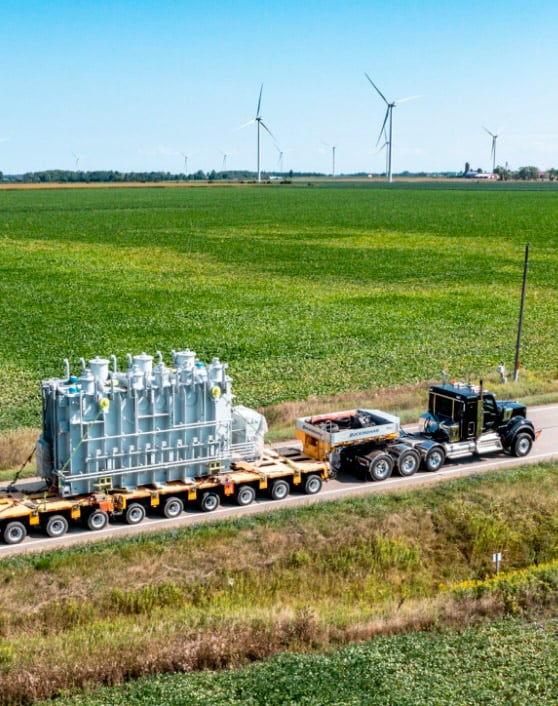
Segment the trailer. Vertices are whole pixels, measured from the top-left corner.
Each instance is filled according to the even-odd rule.
[[[227,472],[195,479],[169,481],[163,485],[148,484],[131,489],[113,487],[107,491],[75,496],[71,498],[63,497],[55,491],[19,488],[0,492],[0,530],[3,542],[12,545],[20,543],[31,532],[38,531],[49,537],[62,537],[73,524],[95,531],[103,530],[112,519],[131,525],[140,524],[148,513],[169,519],[178,518],[184,511],[195,510],[211,513],[227,500],[239,506],[249,506],[261,492],[273,500],[283,500],[294,490],[309,495],[318,494],[329,475],[328,465],[294,452],[283,456],[270,449],[266,449],[257,463],[239,461],[233,464]]]

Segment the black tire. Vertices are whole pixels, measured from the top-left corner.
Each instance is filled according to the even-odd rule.
[[[247,485],[241,485],[237,490],[235,494],[235,500],[237,505],[242,506],[246,506],[250,505],[254,501],[256,497],[256,493],[255,489],[251,486]]]
[[[322,479],[319,475],[311,474],[305,480],[303,488],[305,494],[309,495],[313,495],[319,493],[322,488]]]
[[[420,465],[420,454],[414,449],[410,448],[401,453],[397,461],[397,468],[398,474],[402,477],[410,477],[416,473]]]
[[[290,485],[286,480],[282,479],[278,479],[273,482],[269,491],[269,494],[272,500],[283,500],[289,495],[290,491]]]
[[[427,453],[424,460],[424,466],[427,471],[431,472],[435,472],[439,470],[445,463],[445,453],[442,447],[438,446],[433,446]]]
[[[220,498],[218,493],[208,491],[204,492],[199,501],[199,508],[204,512],[210,512],[214,511],[219,507],[220,503]]]
[[[385,480],[391,476],[394,463],[392,458],[388,453],[380,452],[375,454],[371,454],[369,457],[368,473],[371,480],[376,481],[380,481]]]
[[[67,519],[62,515],[53,515],[45,522],[44,526],[44,530],[45,534],[49,537],[55,538],[65,535],[68,530],[69,525]]]
[[[174,496],[169,496],[165,501],[163,505],[162,512],[163,516],[168,519],[173,519],[179,517],[182,513],[184,509],[183,501],[179,498]]]
[[[144,506],[139,503],[132,503],[128,505],[124,513],[124,520],[126,524],[131,525],[136,525],[142,522],[146,515],[146,511]]]
[[[94,531],[99,531],[103,529],[107,526],[108,522],[108,514],[101,510],[97,509],[89,514],[86,520],[86,525],[89,530]]]
[[[2,536],[4,543],[8,545],[16,545],[23,541],[27,534],[26,526],[22,522],[16,521],[11,521],[6,524],[3,531]]]
[[[532,448],[533,444],[533,439],[529,434],[525,433],[520,433],[514,438],[511,449],[514,456],[519,457],[523,457],[527,456],[530,452]]]

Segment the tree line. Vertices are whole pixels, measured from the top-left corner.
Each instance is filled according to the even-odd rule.
[[[3,174],[0,170],[0,182],[7,183],[140,183],[198,181],[255,181],[256,173],[250,170],[198,171],[189,174],[158,171],[132,172],[123,172],[112,170],[78,171],[54,169],[14,175]],[[543,173],[537,166],[526,166],[513,170],[498,165],[494,171],[500,180],[515,180],[530,181],[545,178],[553,181],[558,179],[558,169],[552,168]],[[262,179],[267,180],[272,177],[285,180],[295,177],[312,178],[329,176],[319,172],[295,172],[291,170],[287,172],[270,172],[262,173]],[[442,173],[414,172],[405,171],[394,176],[415,177],[428,177],[437,176],[448,177],[463,176],[471,171],[467,169],[464,173],[446,172]],[[339,177],[362,177],[371,176],[380,177],[386,174],[368,174],[363,171],[352,174],[340,174]],[[478,168],[477,173],[483,173]]]

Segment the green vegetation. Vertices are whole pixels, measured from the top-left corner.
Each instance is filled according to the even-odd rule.
[[[321,655],[283,654],[263,663],[236,671],[159,676],[134,682],[123,688],[104,689],[96,693],[65,700],[65,706],[143,706],[162,703],[166,706],[283,706],[287,704],[303,704],[307,706],[384,706],[389,703],[398,706],[462,706],[466,704],[500,706],[536,704],[540,706],[552,706],[558,702],[558,682],[555,666],[558,661],[558,635],[556,622],[526,624],[517,620],[501,620],[492,624],[461,631],[445,631],[440,634],[422,633],[386,638],[352,645],[336,652]]]
[[[163,533],[0,561],[0,692],[14,704],[59,695],[90,689],[153,674],[237,667],[284,652],[328,651],[356,641],[411,632],[462,628],[507,616],[551,622],[542,632],[525,627],[524,642],[554,631],[558,591],[558,477],[555,465],[540,465],[471,477],[409,492],[393,492]],[[410,637],[394,651],[429,640],[452,659],[470,637]],[[505,665],[515,688],[520,688],[520,647]],[[159,677],[133,688],[139,705],[141,695],[171,683]],[[479,676],[479,693],[492,687],[498,663]],[[503,552],[503,573],[495,578],[492,552]],[[290,663],[295,675],[297,662],[287,657],[260,669],[277,669]],[[551,675],[541,670],[536,686],[544,692]],[[178,693],[205,682],[178,681]],[[291,672],[285,671],[280,684],[291,679]],[[309,686],[308,698],[318,698]],[[391,667],[402,669],[395,657]]]
[[[229,363],[238,399],[248,405],[261,405],[439,378],[443,367],[453,376],[473,377],[493,371],[501,360],[512,367],[524,244],[532,244],[522,363],[540,381],[557,378],[558,341],[553,330],[558,314],[555,277],[558,265],[555,223],[558,195],[555,189],[527,191],[504,188],[428,188],[405,185],[391,189],[344,186],[289,187],[137,188],[2,191],[0,306],[3,334],[0,344],[0,431],[40,425],[39,379],[63,375],[62,359],[68,357],[76,371],[79,357],[116,354],[123,366],[125,353],[160,350],[168,357],[171,348],[190,347],[205,361],[217,356]]]

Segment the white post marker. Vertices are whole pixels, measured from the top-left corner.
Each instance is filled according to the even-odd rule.
[[[499,552],[495,552],[497,553],[493,553],[493,561],[495,565],[496,576],[497,575],[499,574],[500,567],[500,563],[502,558],[502,554]]]

